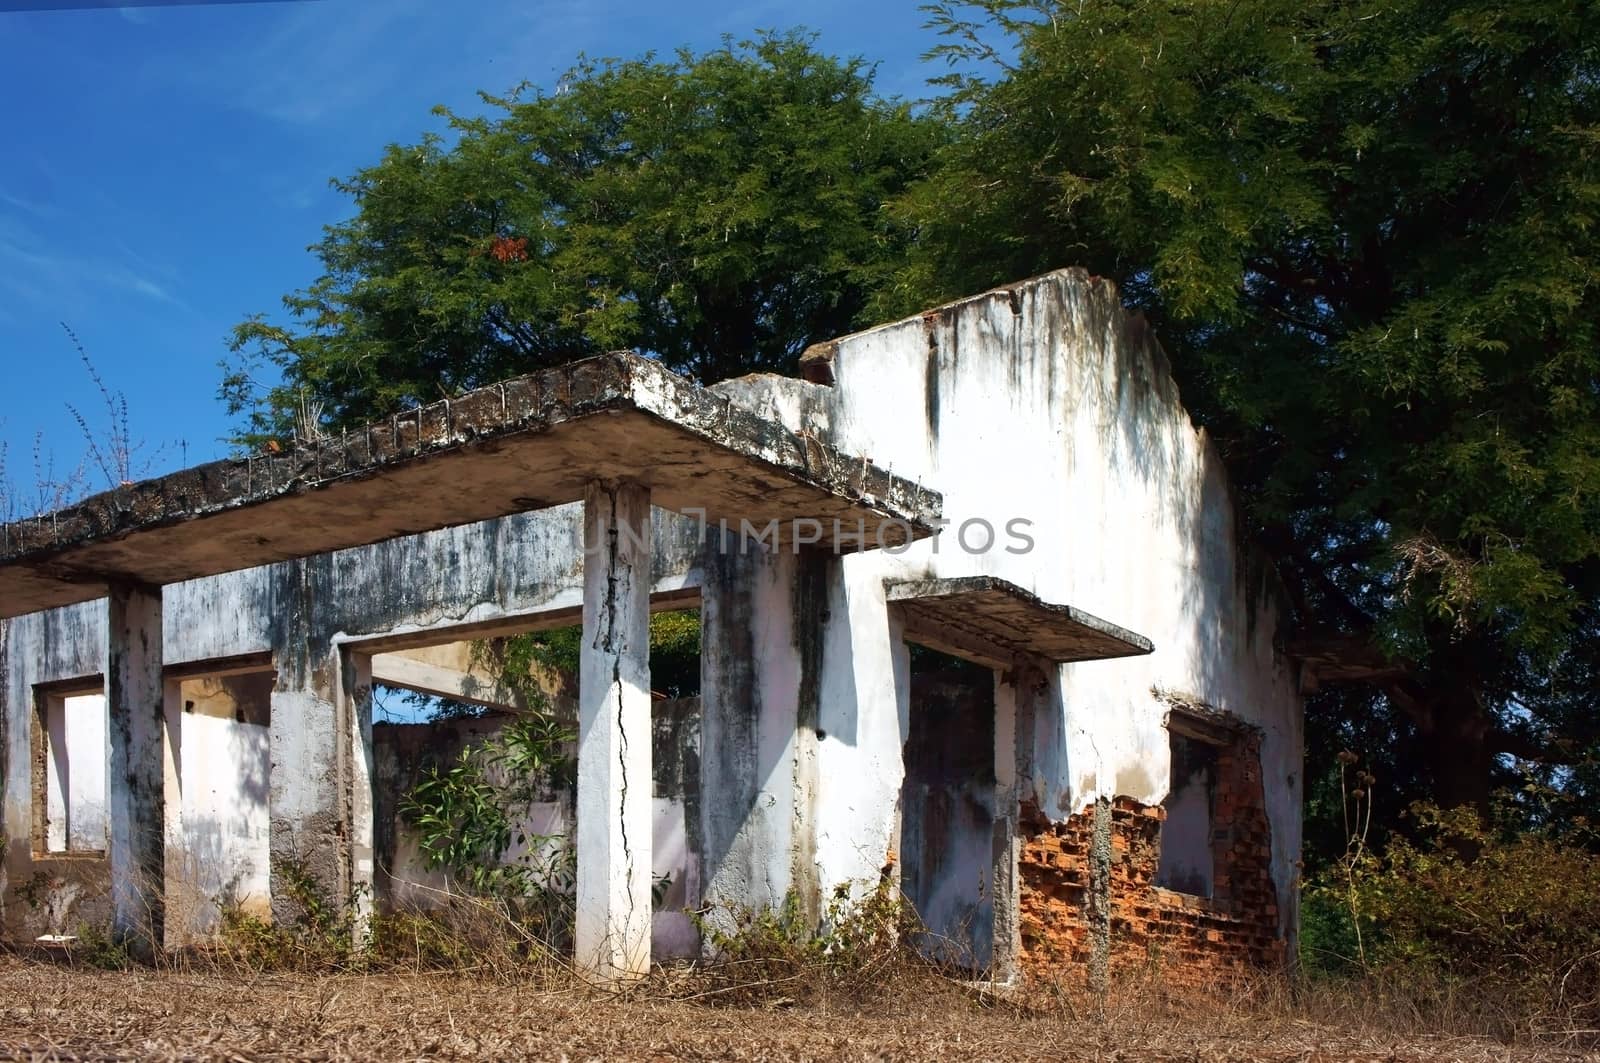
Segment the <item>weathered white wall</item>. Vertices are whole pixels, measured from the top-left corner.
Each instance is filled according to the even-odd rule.
[[[372,637],[438,632],[445,642],[451,630],[467,625],[515,621],[581,606],[581,504],[572,504],[401,538],[323,556],[310,584],[293,580],[294,562],[170,585],[164,589],[166,664],[180,664],[272,651],[286,638],[284,609],[293,604],[314,604],[318,631],[331,643],[353,643]],[[666,592],[698,586],[698,538],[694,523],[655,510],[655,592]]]
[[[803,820],[808,781],[807,760],[814,743],[800,724],[803,662],[797,616],[798,558],[731,538],[713,543],[706,553],[702,611],[702,833],[706,866],[705,897],[713,926],[731,932],[739,908],[780,908],[792,889],[814,908],[806,866],[797,866],[798,858],[810,850]]]
[[[837,341],[833,388],[759,377],[720,386],[728,396],[943,493],[947,534],[899,553],[753,561],[721,590],[707,588],[707,632],[744,638],[755,666],[736,677],[712,663],[706,683],[706,788],[727,802],[704,812],[707,893],[772,904],[793,888],[813,910],[837,883],[875,881],[900,837],[897,811],[910,709],[906,645],[884,602],[883,579],[996,574],[1050,601],[1072,604],[1151,638],[1151,656],[1053,668],[1043,702],[1032,714],[1031,765],[1018,786],[1045,815],[1061,820],[1102,796],[1125,795],[1152,805],[1166,797],[1170,767],[1162,690],[1198,699],[1259,726],[1280,913],[1292,925],[1294,864],[1299,852],[1301,713],[1291,668],[1272,648],[1277,621],[1268,586],[1240,552],[1235,511],[1215,448],[1190,424],[1154,338],[1124,314],[1110,285],[1068,270]],[[270,737],[273,850],[326,853],[339,887],[357,873],[341,792],[360,774],[359,675],[345,674],[346,648],[364,653],[365,640],[418,631],[457,640],[460,626],[569,614],[582,602],[579,509],[565,506],[165,588],[163,609],[166,664],[270,652],[278,672]],[[6,819],[12,879],[32,866],[16,844],[31,828],[29,725],[34,685],[104,672],[105,604],[93,603],[0,624],[6,705]],[[699,587],[702,567],[696,527],[656,511],[653,591]],[[1007,530],[1022,521],[1032,549]],[[717,643],[707,656],[745,657]]]
[[[104,850],[107,836],[107,719],[104,694],[94,693],[47,698],[47,741],[49,757],[47,768],[47,841],[50,852]]]
[[[1277,617],[1268,585],[1247,563],[1219,455],[1182,406],[1163,354],[1143,323],[1124,314],[1113,286],[1075,270],[1055,273],[837,341],[833,387],[775,384],[769,410],[803,422],[830,424],[835,445],[943,493],[947,532],[895,556],[874,552],[845,557],[830,577],[820,699],[818,773],[826,781],[815,810],[820,886],[874,879],[892,844],[907,719],[905,657],[883,599],[883,579],[995,574],[1054,602],[1071,604],[1151,638],[1156,648],[1150,656],[1061,666],[1034,724],[1031,801],[1059,821],[1103,796],[1125,795],[1152,805],[1166,797],[1170,768],[1164,704],[1153,691],[1179,691],[1262,727],[1265,788],[1281,917],[1292,926],[1300,833],[1301,709],[1291,665],[1274,651]],[[993,548],[969,553],[957,536],[964,522],[985,519],[998,535]],[[1033,549],[1006,535],[1007,523],[1024,518]],[[986,536],[977,524],[967,528],[966,545],[981,548]],[[739,385],[747,393],[760,391],[760,378]]]
[[[231,905],[260,916],[269,909],[269,819],[268,798],[270,673],[252,675],[196,678],[180,683],[181,713],[179,759],[181,843],[168,851],[169,920],[174,930],[188,938],[214,933],[219,926],[220,906]]]
[[[360,649],[368,638],[437,633],[441,642],[457,641],[462,625],[532,622],[545,615],[575,613],[582,600],[581,506],[567,505],[165,587],[162,592],[163,664],[190,667],[210,661],[269,653],[278,676],[267,735],[271,826],[279,853],[314,856],[314,868],[334,895],[344,895],[360,870],[343,792],[359,768],[360,719],[344,669],[343,646]],[[33,860],[33,726],[35,687],[79,680],[99,682],[107,667],[107,605],[102,600],[0,621],[0,693],[4,698],[5,883],[24,882],[40,869],[63,877],[77,901],[59,920],[102,921],[98,900],[105,894],[104,860],[38,861]],[[260,889],[260,852],[244,853],[242,837],[258,832],[258,805],[222,799],[207,805],[208,782],[191,778],[182,811],[187,821],[233,823],[221,833],[239,838],[214,866],[214,877],[238,880],[250,898]],[[698,526],[658,510],[655,515],[652,584],[654,593],[693,593],[699,581]],[[195,770],[237,739],[198,723],[180,741],[179,761]],[[45,913],[25,911],[6,896],[5,920],[34,934],[48,928]],[[260,734],[251,733],[249,757],[259,757]]]
[[[0,624],[0,669],[5,700],[5,836],[10,842],[7,858],[19,853],[25,860],[33,832],[33,779],[31,739],[35,715],[35,685],[81,680],[98,681],[106,666],[105,602],[95,602],[16,618]],[[106,748],[102,735],[101,750]]]
[[[0,879],[0,899],[7,928],[20,936],[71,932],[79,921],[107,922],[110,916],[109,879],[104,860],[72,857],[35,861],[33,739],[36,685],[88,680],[95,686],[106,667],[106,607],[103,601],[32,614],[0,623],[0,692],[5,698],[4,733],[4,827],[7,844]],[[11,888],[27,883],[38,870],[54,882],[39,909],[30,908]],[[103,765],[109,757],[108,743],[102,741],[99,759]]]

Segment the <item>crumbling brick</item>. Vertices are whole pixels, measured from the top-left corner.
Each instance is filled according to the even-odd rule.
[[[1217,871],[1211,898],[1178,893],[1155,885],[1165,810],[1123,796],[1089,805],[1062,823],[1051,823],[1032,805],[1023,806],[1023,844],[1020,857],[1022,966],[1028,977],[1053,980],[1078,973],[1093,979],[1097,950],[1108,951],[1112,975],[1155,966],[1169,983],[1179,987],[1209,985],[1227,977],[1282,964],[1285,953],[1277,917],[1277,895],[1270,868],[1270,832],[1261,782],[1258,735],[1244,734],[1220,749],[1213,820]],[[1109,815],[1111,840],[1108,893],[1109,941],[1096,940],[1106,933],[1103,914],[1096,925],[1091,871],[1096,815]]]

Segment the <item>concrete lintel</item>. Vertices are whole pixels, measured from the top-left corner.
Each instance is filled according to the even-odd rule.
[[[758,527],[801,520],[816,521],[822,545],[857,550],[865,543],[892,545],[930,535],[943,503],[939,495],[809,435],[802,436],[638,355],[622,352],[591,358],[415,409],[369,427],[264,454],[212,463],[113,490],[53,514],[0,526],[0,618],[102,597],[109,580],[127,579],[162,585],[576,501],[593,480],[638,481],[665,508]]]
[[[270,651],[262,651],[219,658],[209,658],[165,665],[164,674],[168,680],[180,680],[194,678],[221,678],[241,675],[258,674],[275,671]]]
[[[1149,654],[1154,647],[1145,637],[1067,605],[1047,603],[1017,585],[994,577],[981,577],[885,582],[886,600],[902,617],[908,635],[938,650],[1004,669],[1017,655],[1031,655],[1051,662],[1064,663]]]
[[[651,517],[649,489],[634,483],[596,483],[589,484],[584,499],[584,595],[579,677],[579,724],[576,817],[576,888],[575,961],[579,969],[606,983],[647,975],[650,962],[652,915],[652,735],[649,654]]]
[[[109,718],[108,782],[109,847],[114,933],[146,958],[164,946],[166,806],[165,691],[162,670],[162,600],[159,588],[121,583],[111,585],[108,599],[106,701]]]
[[[519,692],[507,686],[495,672],[481,661],[474,659],[472,641],[459,641],[437,645],[409,648],[370,656],[370,681],[386,685],[401,687],[440,697],[495,709],[512,708],[522,710],[527,708],[526,698]]]
[[[377,636],[346,637],[335,636],[335,643],[352,650],[373,655],[410,651],[449,643],[491,639],[569,627],[582,623],[582,588],[578,587],[570,593],[564,590],[552,603],[536,612],[500,617],[489,620],[399,629]],[[697,577],[694,583],[655,590],[651,595],[650,606],[652,613],[697,608],[701,597],[701,589]]]

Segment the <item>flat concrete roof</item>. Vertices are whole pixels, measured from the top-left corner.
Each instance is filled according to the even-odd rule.
[[[631,480],[651,487],[653,504],[673,510],[703,509],[709,520],[765,522],[813,518],[822,524],[820,547],[834,546],[834,520],[843,528],[837,546],[854,550],[859,522],[865,522],[870,544],[895,545],[931,534],[943,504],[939,494],[757,415],[644,357],[620,351],[509,381],[397,415],[385,422],[275,453],[214,462],[97,495],[67,509],[0,527],[0,619],[102,597],[113,580],[163,585],[579,500],[591,480]]]
[[[937,650],[997,667],[1008,667],[1016,654],[1030,654],[1060,663],[1142,655],[1152,652],[1153,644],[1145,637],[1067,605],[1047,603],[1013,583],[993,577],[974,577],[911,581],[885,581],[887,602],[900,615],[908,638]]]

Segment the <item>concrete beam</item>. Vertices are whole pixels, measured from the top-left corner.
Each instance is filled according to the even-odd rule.
[[[108,602],[108,665],[106,675],[106,701],[109,718],[109,859],[112,883],[113,933],[147,958],[164,945],[166,753],[164,738],[165,701],[162,668],[162,601],[160,588],[118,582],[110,587]]]
[[[942,508],[940,496],[812,436],[801,436],[638,355],[622,352],[590,358],[403,413],[358,431],[239,459],[225,460],[115,489],[52,515],[0,525],[0,618],[101,597],[107,579],[122,578],[162,585],[576,501],[591,480],[644,483],[663,507],[762,528],[770,522],[813,521],[821,543],[851,550],[927,537]]]
[[[576,840],[577,846],[575,960],[578,968],[607,983],[649,973],[652,912],[652,750],[649,650],[651,518],[649,490],[638,485],[592,483],[584,493],[584,596],[580,661]]]
[[[471,643],[467,641],[375,654],[370,657],[371,681],[491,708],[526,709],[526,699],[521,693],[507,687],[492,670],[473,660]]]

